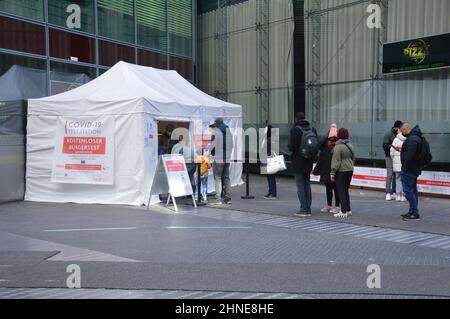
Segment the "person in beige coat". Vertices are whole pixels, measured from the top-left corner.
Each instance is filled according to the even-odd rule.
[[[401,152],[403,144],[406,141],[406,137],[401,133],[399,133],[394,140],[392,144],[390,153],[393,164],[393,171],[395,175],[396,181],[396,197],[397,201],[405,202],[406,200],[403,190],[401,178],[402,165],[401,162]]]

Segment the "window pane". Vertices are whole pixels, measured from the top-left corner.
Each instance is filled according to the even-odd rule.
[[[0,101],[24,100],[30,98],[38,98],[47,96],[47,84],[46,59],[37,59],[9,54],[0,53]]]
[[[7,49],[45,55],[45,36],[44,27],[33,24],[12,19],[0,16],[0,47]]]
[[[98,0],[98,8],[99,30],[100,35],[114,39],[127,42],[134,43],[134,28],[133,5],[133,0]]]
[[[135,53],[134,48],[104,41],[99,41],[99,64],[106,66],[112,66],[118,62],[123,61],[133,63],[135,63]]]
[[[170,57],[170,69],[176,71],[182,76],[188,80],[192,80],[193,79],[192,74],[192,60],[188,59],[184,59],[175,57]]]
[[[138,34],[138,44],[148,47],[163,50],[163,51],[167,50],[166,18],[165,17],[165,0],[137,0],[137,12]]]
[[[167,56],[154,52],[142,50],[138,50],[138,64],[146,66],[148,66],[161,69],[167,69]]]
[[[43,0],[0,0],[0,10],[8,13],[28,18],[37,20],[42,21],[44,20]]]
[[[78,0],[48,0],[49,19],[49,23],[82,31],[92,33],[94,33],[94,1]],[[75,5],[79,6],[81,10],[80,21],[79,27],[76,20],[70,19],[75,11],[70,10],[67,12],[69,5]]]
[[[96,73],[96,69],[87,67],[70,64],[55,62],[51,62],[50,83],[50,94],[53,95],[65,92],[71,90],[80,86],[90,81],[95,78]]]
[[[170,0],[168,4],[169,26],[170,48],[171,52],[188,56],[192,56],[192,0]]]
[[[80,62],[91,63],[95,64],[95,40],[91,38],[57,30],[53,29],[49,29],[50,41],[50,56],[70,60],[73,58]]]

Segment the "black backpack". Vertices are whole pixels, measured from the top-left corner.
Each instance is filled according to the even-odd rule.
[[[319,151],[319,142],[317,134],[314,131],[311,127],[305,128],[298,126],[298,127],[302,132],[302,136],[301,143],[299,148],[299,152],[302,157],[308,159],[314,159],[316,158]]]
[[[430,146],[427,140],[423,137],[422,136],[422,140],[420,149],[419,158],[418,157],[420,167],[423,168],[430,164],[432,161],[433,157],[431,153]]]

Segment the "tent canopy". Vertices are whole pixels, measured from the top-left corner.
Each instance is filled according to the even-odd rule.
[[[205,94],[174,71],[162,70],[120,62],[96,79],[82,86],[61,94],[39,99],[30,99],[28,104],[26,189],[25,200],[34,201],[141,205],[149,203],[150,191],[158,160],[158,121],[170,120],[190,123],[190,133],[192,137],[208,129],[208,125],[214,118],[222,117],[233,131],[234,147],[235,154],[241,154],[240,134],[238,128],[242,127],[242,115],[241,106],[228,103]],[[107,154],[113,154],[114,163],[106,167],[113,168],[113,184],[99,186],[88,183],[81,184],[77,181],[68,183],[52,182],[52,175],[62,163],[54,166],[55,158],[60,157],[63,148],[57,147],[64,137],[63,125],[68,119],[99,118],[110,123],[114,120],[114,131],[107,136],[108,141],[113,137],[114,143],[106,142],[106,145],[115,145]],[[241,182],[242,163],[231,163],[230,173],[233,186]],[[64,164],[73,165],[72,161],[81,160],[64,158]],[[92,164],[88,158],[84,164]]]
[[[30,104],[29,115],[69,115],[124,114],[146,113],[156,115],[172,113],[179,115],[181,107],[187,115],[200,115],[205,108],[218,111],[216,116],[231,117],[241,117],[241,106],[225,102],[210,96],[198,89],[175,71],[169,71],[131,64],[121,61],[101,76],[82,86],[61,94],[34,100]],[[61,108],[61,103],[64,103],[65,107]],[[143,101],[146,103],[134,103]]]

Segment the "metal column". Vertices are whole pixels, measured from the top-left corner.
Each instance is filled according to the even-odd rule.
[[[312,9],[307,12],[306,16],[307,24],[308,22],[311,36],[312,44],[311,70],[312,79],[307,85],[308,91],[310,89],[311,103],[313,114],[307,114],[314,122],[320,122],[321,102],[321,34],[322,30],[321,23],[322,14],[321,9],[321,0],[312,0]]]
[[[228,47],[227,43],[228,39],[227,31],[228,33],[227,20],[227,0],[217,0],[216,20],[215,45],[215,54],[216,58],[215,73],[215,96],[220,99],[226,101],[228,100],[228,56],[227,51]]]
[[[263,124],[271,124],[270,103],[270,5],[269,0],[258,0],[258,21],[256,24],[258,46],[259,68],[259,82],[255,92],[259,95],[259,104],[261,112],[260,123]]]

